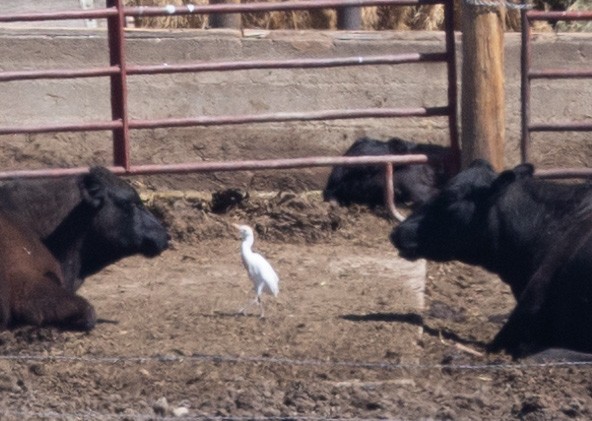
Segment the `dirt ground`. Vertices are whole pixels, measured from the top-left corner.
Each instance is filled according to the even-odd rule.
[[[212,213],[207,198],[191,196],[148,199],[149,204],[167,223],[174,239],[172,248],[156,259],[128,258],[87,280],[80,292],[94,304],[101,320],[95,330],[88,334],[27,327],[0,333],[0,419],[156,419],[184,417],[190,419],[405,419],[488,419],[590,419],[592,415],[592,388],[589,365],[518,365],[502,355],[477,355],[500,327],[514,302],[508,289],[492,275],[461,264],[428,264],[424,312],[405,308],[396,277],[389,276],[396,253],[386,238],[393,224],[384,217],[360,208],[341,209],[322,202],[318,196],[281,195],[248,199],[221,214]],[[282,278],[279,298],[265,297],[266,317],[260,320],[255,309],[248,316],[237,316],[236,312],[253,294],[238,256],[238,238],[229,223],[248,222],[257,229],[256,247],[273,262]]]

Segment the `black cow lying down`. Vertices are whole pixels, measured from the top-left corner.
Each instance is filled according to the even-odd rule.
[[[416,205],[424,203],[440,190],[439,189],[450,177],[444,164],[446,156],[450,149],[439,145],[419,144],[395,138],[385,141],[376,140],[368,138],[360,138],[354,142],[343,156],[409,155],[414,154],[425,154],[436,159],[427,164],[395,166],[393,175],[396,201],[400,203],[410,202]],[[347,206],[353,203],[367,205],[372,208],[385,203],[384,196],[385,188],[384,165],[346,166],[337,166],[333,168],[323,193],[324,201],[336,201],[343,206]]]
[[[410,259],[425,258],[438,261],[459,260],[466,263],[480,266],[499,275],[502,280],[510,286],[517,303],[508,320],[490,344],[489,351],[505,350],[515,358],[527,356],[551,348],[562,348],[583,352],[592,352],[592,188],[589,184],[571,185],[548,182],[533,177],[533,167],[527,163],[497,175],[486,161],[475,161],[471,166],[454,177],[440,193],[392,231],[391,240],[402,256]]]
[[[84,175],[53,180],[21,181],[9,182],[0,187],[0,327],[4,328],[20,324],[45,325],[51,324],[70,329],[91,330],[96,322],[95,310],[89,302],[74,293],[87,277],[124,257],[139,253],[152,258],[167,248],[169,237],[164,227],[143,205],[137,193],[133,188],[104,168],[96,167]]]

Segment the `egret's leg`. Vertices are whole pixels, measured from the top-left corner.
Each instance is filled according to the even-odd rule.
[[[246,315],[246,310],[251,306],[258,303],[258,297],[257,297],[253,300],[249,300],[249,302],[242,308],[238,311],[239,314]]]
[[[259,295],[257,298],[258,299],[258,303],[260,307],[261,312],[260,313],[260,318],[264,318],[264,309],[262,301]]]

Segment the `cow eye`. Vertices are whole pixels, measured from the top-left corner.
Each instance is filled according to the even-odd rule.
[[[129,200],[126,200],[122,198],[117,198],[114,200],[114,204],[120,209],[126,212],[131,212],[135,206],[134,202]]]

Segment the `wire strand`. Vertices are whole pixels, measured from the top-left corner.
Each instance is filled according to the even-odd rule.
[[[539,362],[509,363],[459,364],[425,364],[403,363],[351,361],[341,361],[302,359],[279,358],[259,356],[245,357],[222,355],[195,354],[190,356],[168,355],[142,356],[79,356],[53,355],[0,355],[0,360],[15,361],[74,362],[105,364],[132,363],[146,363],[150,362],[167,363],[205,362],[243,364],[263,363],[284,365],[303,366],[329,366],[373,369],[404,370],[425,370],[436,369],[459,370],[491,370],[541,368],[552,367],[564,367],[587,366],[592,365],[592,361],[561,361]]]

